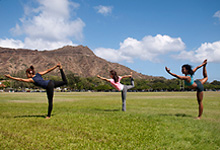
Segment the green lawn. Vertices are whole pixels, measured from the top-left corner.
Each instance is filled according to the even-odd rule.
[[[46,93],[0,93],[0,149],[78,149],[133,149],[138,149],[142,150],[153,149],[162,150],[166,149],[181,150],[220,150],[220,92],[204,92],[204,113],[201,120],[195,120],[198,113],[198,106],[195,92],[166,92],[144,93],[128,93],[127,98],[127,112],[121,112],[121,96],[119,92],[107,93],[93,93],[85,92],[83,93],[55,93],[53,115],[51,119],[47,120],[43,118],[47,113],[47,100]]]

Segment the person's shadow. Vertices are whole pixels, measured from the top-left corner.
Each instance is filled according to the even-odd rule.
[[[183,114],[178,114],[180,113],[174,115],[177,117],[193,117],[191,115]]]
[[[160,116],[170,116],[183,117],[190,117],[191,118],[193,116],[185,114],[178,113],[176,114],[160,114]]]
[[[120,109],[100,109],[96,108],[95,110],[100,111],[113,112],[120,111]]]
[[[36,118],[45,118],[47,116],[45,115],[22,115],[20,116],[14,116],[14,118],[33,118],[31,117]]]

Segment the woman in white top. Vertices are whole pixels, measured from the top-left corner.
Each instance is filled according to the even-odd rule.
[[[106,81],[110,82],[114,88],[115,88],[119,91],[121,91],[122,101],[122,111],[126,111],[126,100],[127,90],[133,88],[134,86],[134,81],[132,77],[132,73],[131,71],[131,75],[119,76],[118,76],[116,71],[112,70],[111,69],[110,74],[111,79],[109,79],[102,77],[98,75],[96,76],[99,78]],[[123,79],[124,78],[131,78],[131,85],[124,85],[120,83],[121,79]]]

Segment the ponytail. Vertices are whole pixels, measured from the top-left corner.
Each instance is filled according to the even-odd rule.
[[[32,74],[35,74],[35,71],[33,66],[31,64],[30,69],[29,67],[26,71],[26,73]]]
[[[30,69],[34,70],[34,68],[31,64]]]

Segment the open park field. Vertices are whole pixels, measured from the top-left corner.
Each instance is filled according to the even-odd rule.
[[[144,150],[153,149],[162,150],[166,149],[181,150],[220,150],[220,92],[204,92],[204,113],[201,120],[196,120],[198,112],[198,105],[196,99],[196,92],[171,92],[133,93],[129,92],[127,96],[127,112],[121,112],[121,96],[119,92],[81,92],[74,92],[72,93],[55,93],[54,100],[54,106],[52,118],[48,120],[44,118],[47,113],[47,100],[46,93],[0,93],[0,149],[66,149],[64,150],[73,149],[131,149]]]

